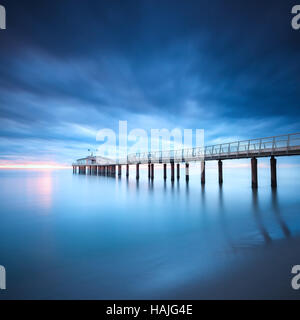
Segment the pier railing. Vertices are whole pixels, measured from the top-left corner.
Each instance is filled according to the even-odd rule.
[[[102,165],[125,164],[136,164],[159,163],[173,163],[209,160],[236,159],[254,157],[261,157],[273,155],[275,156],[294,155],[300,155],[300,133],[294,133],[292,134],[282,135],[262,138],[245,140],[225,143],[208,146],[174,150],[162,151],[146,152],[130,154],[126,158],[120,159],[111,159],[95,157],[95,160],[86,162],[88,158],[78,160],[72,165]]]
[[[120,164],[151,163],[180,162],[205,160],[226,159],[251,157],[249,156],[254,155],[260,157],[269,155],[300,154],[300,133],[292,133],[294,134],[281,135],[277,136],[254,139],[218,144],[209,146],[184,149],[179,150],[147,152],[132,154],[128,155],[127,159],[120,160]]]

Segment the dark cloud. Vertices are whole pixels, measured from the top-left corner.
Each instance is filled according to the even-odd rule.
[[[219,138],[243,138],[284,133],[288,130],[299,130],[300,108],[299,61],[300,33],[291,28],[291,15],[292,1],[198,1],[169,0],[159,1],[128,0],[110,1],[46,1],[2,1],[7,10],[7,30],[0,32],[0,140],[2,158],[33,152],[28,146],[51,143],[51,153],[57,146],[61,151],[58,161],[69,161],[73,153],[86,150],[86,146],[95,142],[91,132],[104,127],[117,127],[117,120],[128,120],[131,126],[141,125],[148,130],[153,123],[158,127],[171,126],[206,129],[208,140],[215,141]],[[49,156],[50,149],[44,146],[35,152]],[[9,140],[15,147],[5,147]]]

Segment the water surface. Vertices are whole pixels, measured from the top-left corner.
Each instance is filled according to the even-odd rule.
[[[31,299],[91,298],[102,299],[194,298],[300,298],[300,293],[291,289],[291,264],[300,264],[299,244],[300,232],[299,192],[300,182],[299,168],[278,168],[278,190],[271,190],[268,168],[259,168],[259,188],[255,192],[250,187],[250,168],[224,168],[224,186],[218,186],[215,168],[207,169],[207,184],[201,187],[198,167],[191,170],[192,174],[187,185],[182,173],[181,179],[172,183],[169,178],[164,182],[161,169],[156,168],[154,181],[150,182],[146,176],[147,172],[142,169],[140,181],[136,183],[133,167],[127,180],[123,175],[121,179],[111,177],[74,175],[71,170],[0,170],[1,203],[0,216],[0,264],[5,266],[7,273],[7,291],[0,291],[0,298]]]

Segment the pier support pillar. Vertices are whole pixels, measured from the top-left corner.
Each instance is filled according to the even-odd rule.
[[[119,163],[118,168],[118,176],[121,177],[122,173],[122,167]]]
[[[257,166],[257,159],[255,158],[251,158],[251,165],[252,181],[252,188],[256,188],[258,187],[258,183]]]
[[[167,165],[165,162],[163,165],[163,176],[166,181],[167,178]]]
[[[201,184],[205,184],[205,161],[201,161]]]
[[[271,186],[275,188],[276,186],[277,188],[277,161],[274,156],[271,156],[270,162],[271,178]]]
[[[189,181],[189,163],[187,163],[185,164],[186,174],[186,181]]]
[[[171,181],[174,181],[175,170],[174,165],[175,167],[174,162],[171,162]]]
[[[148,163],[148,179],[150,179],[151,175],[151,165],[152,164]]]
[[[129,164],[126,164],[126,177],[129,177]]]
[[[219,180],[219,184],[222,184],[223,182],[223,165],[221,160],[219,160],[218,163],[218,172]]]
[[[139,164],[136,164],[136,178],[138,181],[139,177]]]
[[[180,179],[180,165],[178,162],[177,167],[177,179]]]
[[[154,177],[154,165],[152,162],[151,167],[151,178],[153,181]]]

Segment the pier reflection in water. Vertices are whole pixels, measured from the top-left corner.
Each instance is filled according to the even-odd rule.
[[[289,176],[282,168],[278,190],[270,188],[268,170],[260,172],[261,181],[258,190],[252,190],[249,183],[248,169],[240,168],[237,175],[232,174],[229,182],[225,175],[223,187],[217,184],[216,176],[210,176],[208,168],[205,187],[199,184],[200,176],[191,176],[188,184],[183,177],[173,182],[159,178],[159,170],[154,181],[148,179],[146,171],[141,170],[141,177],[137,183],[136,178],[74,175],[67,170],[51,171],[0,171],[1,201],[0,247],[1,251],[1,263],[8,269],[10,289],[5,297],[22,298],[98,298],[102,299],[117,298],[219,298],[239,295],[241,290],[246,298],[261,293],[261,274],[270,268],[268,261],[276,261],[277,254],[284,262],[296,250],[300,231],[299,198],[297,192],[300,179],[284,179]],[[240,272],[250,265],[260,265],[261,271],[252,271],[247,275],[252,287],[249,292],[233,285]],[[289,269],[278,276],[269,292],[285,294],[277,291],[276,283],[282,281],[290,283]],[[277,248],[278,244],[289,245],[269,259],[268,254]],[[231,279],[231,292],[224,291],[224,278]]]

